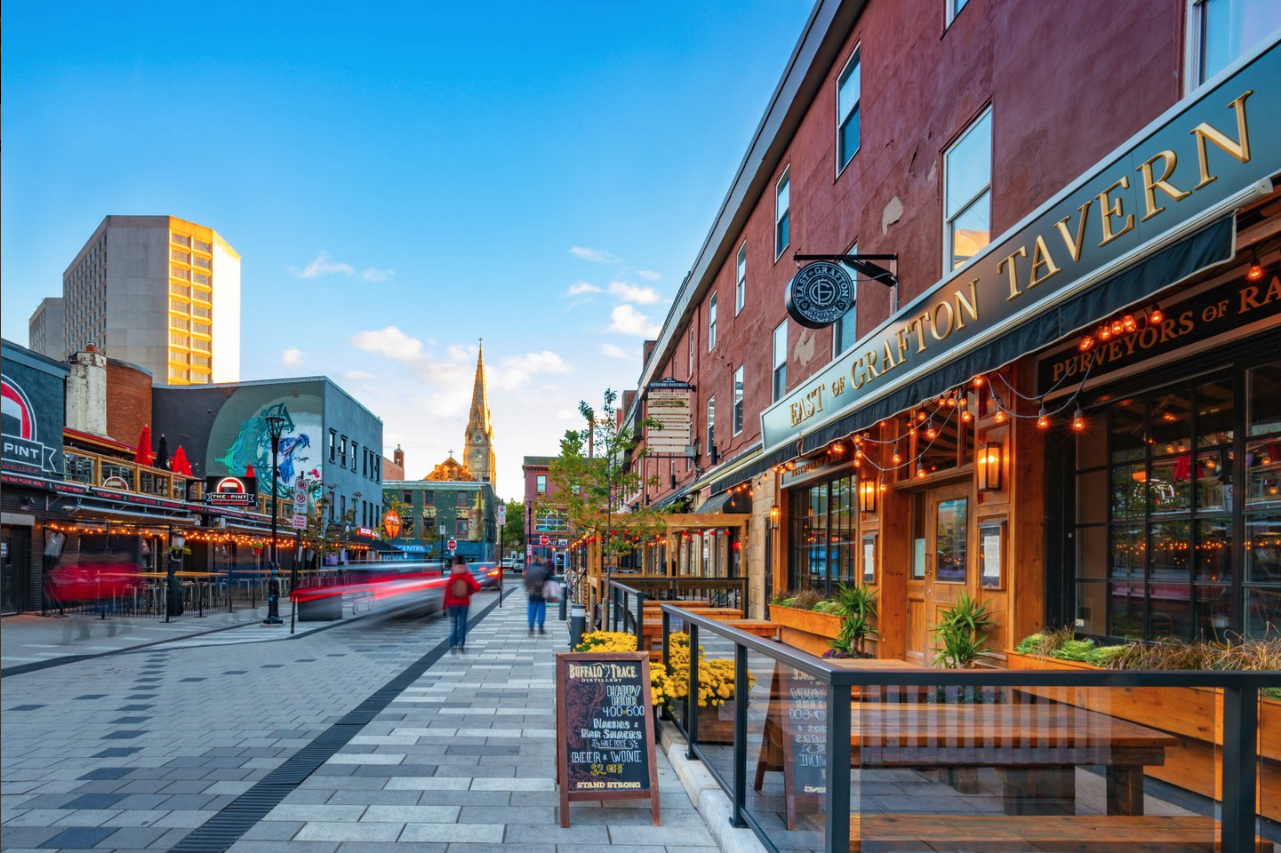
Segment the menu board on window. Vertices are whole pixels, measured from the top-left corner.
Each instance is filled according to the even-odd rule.
[[[558,781],[560,789],[561,827],[569,827],[569,804],[570,800],[650,798],[653,824],[660,825],[659,796],[654,746],[653,710],[650,689],[649,655],[645,652],[597,653],[559,653],[556,660]]]
[[[691,443],[691,413],[692,389],[687,383],[670,380],[662,380],[648,385],[646,397],[646,416],[657,423],[657,427],[645,429],[645,442],[649,455],[670,455],[685,456]]]

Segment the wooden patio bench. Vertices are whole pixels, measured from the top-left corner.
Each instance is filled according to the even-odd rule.
[[[1086,815],[1045,816],[886,814],[858,814],[850,816],[851,853],[874,853],[878,851],[929,850],[1033,851],[1040,853],[1114,853],[1141,851],[1148,853],[1190,853],[1220,850],[1220,828],[1214,818],[1200,816]],[[1256,837],[1256,853],[1273,853],[1273,842]]]

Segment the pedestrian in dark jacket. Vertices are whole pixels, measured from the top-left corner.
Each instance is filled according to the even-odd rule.
[[[528,597],[527,614],[529,630],[529,634],[533,635],[536,625],[540,634],[545,634],[544,624],[546,615],[546,600],[544,596],[544,587],[549,577],[549,571],[546,564],[532,564],[524,574],[524,584]]]
[[[445,589],[444,604],[451,620],[450,651],[461,652],[465,650],[465,642],[468,612],[471,598],[474,593],[480,590],[480,585],[467,567],[464,558],[460,555],[455,557],[451,573],[447,576]]]

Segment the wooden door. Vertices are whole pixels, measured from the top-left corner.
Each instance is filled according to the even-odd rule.
[[[931,666],[934,654],[932,631],[940,611],[952,605],[971,585],[973,556],[970,544],[971,515],[970,484],[966,482],[935,487],[913,495],[911,526],[913,547],[907,587],[908,640],[906,658],[913,662]]]

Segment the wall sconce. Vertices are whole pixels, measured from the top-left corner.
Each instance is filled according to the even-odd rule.
[[[869,479],[864,479],[859,482],[858,502],[860,511],[866,513],[872,513],[876,512],[877,506],[877,498],[879,490],[877,481]]]
[[[770,508],[769,513],[769,517],[770,527],[774,529],[778,529],[781,515],[781,510],[779,506],[775,505]]]
[[[977,486],[979,491],[992,491],[1001,489],[1002,453],[1002,444],[998,442],[981,444],[976,460],[977,466]]]

